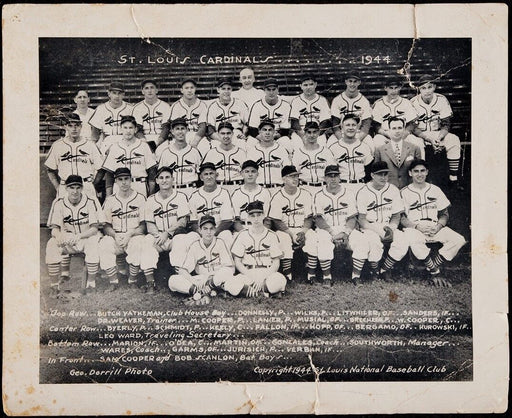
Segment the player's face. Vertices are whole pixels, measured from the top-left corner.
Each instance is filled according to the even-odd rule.
[[[244,88],[248,89],[252,88],[253,85],[255,81],[255,77],[253,72],[251,71],[253,70],[245,69],[240,72],[240,81]]]
[[[263,212],[257,211],[256,211],[249,214],[248,213],[249,222],[254,226],[258,226],[263,224],[264,215]]]
[[[209,244],[213,241],[214,236],[216,228],[215,227],[212,223],[207,223],[200,227],[200,233],[204,243],[208,245]]]
[[[398,97],[400,93],[401,87],[397,85],[393,85],[389,86],[386,86],[385,89],[386,93],[390,98],[394,98]]]
[[[90,101],[88,94],[84,91],[79,91],[75,97],[74,100],[78,107],[85,107],[89,105]]]
[[[117,177],[115,181],[121,191],[126,192],[130,190],[131,184],[131,177],[126,175],[127,176],[123,176]]]
[[[391,139],[398,140],[402,139],[404,135],[404,128],[403,124],[399,121],[394,121],[390,124],[389,129],[389,134]]]
[[[152,99],[156,97],[158,92],[158,90],[155,85],[151,83],[146,83],[142,89],[142,93],[145,99]]]
[[[188,99],[190,99],[194,98],[196,93],[196,89],[195,85],[191,82],[188,82],[184,83],[181,89],[182,96]]]
[[[217,89],[219,96],[220,99],[229,100],[231,100],[231,96],[232,88],[230,85],[226,84],[224,84],[224,85],[218,88]]]
[[[425,182],[428,174],[428,170],[423,165],[419,165],[410,170],[409,171],[409,175],[412,177],[413,183],[417,184],[421,184]]]
[[[317,143],[318,138],[319,134],[319,129],[309,129],[305,130],[305,141],[311,144]]]
[[[338,174],[333,173],[326,175],[325,178],[324,177],[327,188],[327,189],[332,190],[337,188],[337,187],[340,183],[340,175]]]
[[[257,179],[258,174],[258,170],[253,167],[248,167],[243,170],[242,170],[241,174],[245,184],[255,184]]]
[[[299,175],[298,173],[296,174],[291,174],[284,177],[283,178],[284,185],[290,187],[298,187],[299,183]]]
[[[129,140],[133,138],[135,134],[136,130],[136,127],[130,122],[125,122],[121,127],[122,134],[124,139]]]
[[[273,127],[269,126],[264,126],[260,129],[260,133],[263,141],[265,142],[269,142],[274,141],[274,136],[275,130]]]
[[[83,187],[77,184],[73,185],[67,186],[68,197],[71,203],[76,203],[80,201],[82,197],[82,191]]]
[[[353,138],[356,134],[357,133],[358,125],[357,121],[353,119],[347,119],[343,121],[342,126],[342,132],[345,136],[349,138]]]
[[[314,94],[316,90],[317,84],[315,81],[311,80],[305,80],[305,81],[301,83],[301,88],[304,94],[306,95],[310,95]]]
[[[427,83],[419,87],[420,93],[420,94],[423,100],[428,100],[432,99],[435,89],[435,84],[431,83]]]
[[[121,103],[124,97],[124,92],[117,90],[109,90],[108,93],[108,95],[110,102],[116,105],[122,104]]]
[[[172,128],[172,135],[175,140],[179,142],[182,142],[186,140],[187,127],[183,125],[177,125]]]
[[[200,175],[200,178],[203,182],[205,186],[212,186],[216,184],[217,174],[216,170],[214,170],[209,168],[204,170],[203,171]]]
[[[81,130],[82,124],[76,122],[72,122],[65,125],[65,129],[68,135],[71,139],[75,139],[79,138]]]
[[[371,173],[371,176],[375,186],[380,187],[381,187],[385,186],[388,180],[389,174],[389,172],[385,171],[386,172]]]
[[[156,179],[156,182],[159,186],[160,190],[167,191],[171,189],[173,185],[173,179],[172,174],[166,171],[164,171],[158,175]]]
[[[272,86],[268,86],[267,88],[266,86],[264,90],[265,94],[265,98],[269,100],[277,99],[279,92],[279,91],[278,87]]]
[[[220,137],[221,141],[224,145],[228,145],[231,144],[233,135],[233,131],[231,129],[227,128],[222,128],[218,133]]]
[[[359,79],[350,77],[352,78],[348,78],[345,80],[346,90],[349,92],[354,92],[358,91],[361,82]]]

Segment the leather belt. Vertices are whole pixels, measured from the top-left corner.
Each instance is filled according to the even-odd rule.
[[[231,181],[224,181],[220,182],[222,186],[223,185],[239,185],[243,184],[243,180],[235,180]]]
[[[306,185],[315,187],[322,186],[323,186],[323,183],[321,182],[316,183],[310,182],[301,181],[302,185]]]
[[[274,184],[270,185],[266,184],[261,184],[262,187],[267,188],[282,187],[282,184]]]
[[[132,178],[132,181],[137,182],[144,182],[146,181],[146,177],[135,177],[137,178]]]
[[[175,185],[175,188],[180,189],[192,187],[196,187],[194,185],[194,183],[188,183],[190,184]]]
[[[365,182],[364,179],[352,180],[347,180],[341,179],[340,182],[343,183],[353,183],[351,184],[358,183],[363,183]]]
[[[269,268],[268,266],[252,265],[247,265],[246,267],[249,269],[265,269]]]
[[[82,178],[83,182],[91,182],[93,181],[92,178],[83,178],[83,180]],[[65,180],[60,180],[60,185],[65,185]]]

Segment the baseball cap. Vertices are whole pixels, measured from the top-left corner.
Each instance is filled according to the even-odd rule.
[[[359,75],[356,71],[349,71],[345,76],[345,80],[350,78],[354,78],[360,80],[361,80],[360,76]]]
[[[193,84],[196,88],[197,87],[197,83],[194,79],[190,78],[185,78],[187,79],[182,80],[180,84],[181,87],[183,87],[183,85],[189,82]]]
[[[310,73],[306,73],[302,74],[300,79],[301,83],[305,82],[310,80],[316,82],[316,76],[314,74]]]
[[[415,159],[411,161],[411,162],[408,169],[411,170],[415,168],[417,166],[421,165],[428,169],[428,164],[425,160],[421,159]]]
[[[226,128],[231,130],[232,132],[234,129],[234,128],[232,124],[228,122],[222,122],[218,125],[217,132],[219,132],[222,128]]]
[[[213,216],[209,215],[205,215],[201,217],[199,221],[199,227],[201,227],[206,224],[209,223],[214,224],[212,225],[216,226],[215,218]]]
[[[246,207],[246,212],[249,214],[257,212],[264,212],[263,206],[264,208],[263,202],[256,200],[258,201],[250,202]]]
[[[187,122],[185,118],[176,118],[170,122],[170,127],[173,128],[176,126],[183,126],[187,127],[188,126]]]
[[[389,170],[387,163],[384,161],[377,161],[379,162],[374,162],[371,166],[370,170],[372,174],[373,173],[384,172],[384,171],[388,172]]]
[[[69,175],[65,181],[65,184],[66,186],[77,185],[83,186],[83,180],[81,176],[75,175]]]
[[[243,170],[250,167],[254,168],[258,170],[259,169],[259,165],[253,160],[247,160],[245,161],[244,161],[241,167],[241,170]]]
[[[384,85],[387,86],[397,85],[398,86],[402,86],[404,82],[403,77],[397,74],[392,74],[392,75],[385,78]]]
[[[173,171],[174,171],[171,167],[167,166],[162,166],[157,170],[156,177],[157,177],[163,172],[167,172],[171,174],[171,176],[173,175]]]
[[[325,168],[324,173],[325,177],[326,176],[330,174],[340,174],[339,167],[338,165],[329,165]]]
[[[124,86],[122,83],[118,82],[111,82],[108,88],[109,91],[116,90],[123,92],[125,91]]]
[[[358,124],[360,121],[360,117],[353,113],[348,113],[344,115],[342,119],[342,122],[348,119],[354,119]]]
[[[201,174],[204,170],[208,169],[212,169],[212,170],[216,171],[216,165],[211,162],[208,162],[201,164],[199,168],[199,174]]]
[[[275,129],[275,124],[269,119],[265,119],[261,121],[258,127],[258,130],[260,130],[265,126],[270,126]]]
[[[156,80],[154,79],[146,79],[141,82],[141,88],[144,88],[146,84],[151,83],[149,84],[153,84],[157,89],[158,87],[158,85]]]
[[[422,75],[419,79],[418,83],[418,87],[420,87],[425,84],[430,83],[435,83],[436,79],[433,76],[429,75]]]
[[[81,124],[82,122],[78,114],[74,113],[69,113],[65,114],[63,119],[65,124],[74,123],[79,123]]]
[[[273,78],[268,78],[264,81],[263,86],[264,88],[273,86],[278,87],[278,83],[277,79]]]
[[[281,176],[284,177],[288,176],[289,175],[299,174],[299,173],[297,169],[294,165],[287,165],[283,167],[281,171]]]
[[[114,173],[114,178],[116,178],[124,176],[130,176],[131,178],[131,172],[129,168],[125,167],[119,167],[121,168],[117,168]]]
[[[120,125],[123,125],[124,123],[128,122],[132,123],[135,126],[137,126],[136,120],[135,117],[134,117],[130,115],[126,115],[121,117]]]
[[[217,86],[219,88],[226,84],[232,86],[233,84],[233,82],[228,78],[223,78],[218,81]]]
[[[319,128],[319,124],[317,122],[313,121],[307,121],[304,127],[304,131],[308,130],[309,129],[314,129],[318,130]]]

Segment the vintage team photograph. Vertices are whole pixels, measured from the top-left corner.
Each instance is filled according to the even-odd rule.
[[[40,271],[39,384],[98,383],[216,382],[473,381],[471,219],[471,49],[471,38],[77,38],[39,38]]]

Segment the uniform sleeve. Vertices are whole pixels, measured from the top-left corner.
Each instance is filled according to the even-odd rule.
[[[112,225],[112,208],[111,201],[112,203],[112,199],[109,195],[109,197],[107,197],[103,205],[103,211],[105,219],[105,222]]]
[[[138,217],[139,224],[142,222],[144,222],[144,213],[147,200],[142,194],[140,194],[138,195],[139,201],[138,199],[139,209],[139,219]]]
[[[357,215],[358,213],[355,197],[353,193],[349,190],[347,190],[347,202],[348,206],[347,211],[347,217],[351,217]]]
[[[150,222],[155,223],[154,212],[154,208],[152,202],[153,199],[148,199],[145,204],[144,207],[144,219],[146,222]]]
[[[331,115],[329,105],[326,98],[322,97],[320,101],[320,108],[319,121],[321,122],[325,120],[330,120]]]
[[[313,205],[314,215],[324,215],[324,208],[322,204],[321,199],[322,192],[318,192],[314,195],[313,200]]]
[[[219,250],[220,263],[222,266],[229,267],[233,267],[234,263],[230,252],[227,247],[226,243],[221,239],[217,237],[217,241],[219,244],[218,248]]]
[[[363,97],[362,104],[362,110],[361,121],[370,118],[372,118],[372,109],[370,103],[367,98]]]
[[[233,243],[231,248],[231,252],[234,256],[242,258],[244,255],[245,249],[246,247],[243,239],[245,234],[244,235],[243,231],[237,235]]]
[[[102,166],[104,159],[104,158],[96,144],[91,143],[93,160],[93,166],[96,171],[98,171]]]
[[[440,110],[440,114],[439,115],[441,119],[449,118],[449,117],[453,116],[452,108],[451,107],[448,101],[445,96],[440,96],[441,102]]]
[[[440,188],[436,186],[436,194],[438,198],[437,202],[438,210],[439,211],[443,210],[449,207],[451,204],[450,202],[444,193]]]
[[[61,209],[61,205],[59,202],[58,204],[59,200],[57,197],[52,203],[51,209],[50,210],[48,219],[47,224],[48,227],[57,226],[61,228],[63,228],[63,218]]]
[[[282,207],[282,203],[281,203],[279,198],[279,194],[275,194],[272,198],[270,202],[269,209],[269,217],[275,219],[279,220],[283,220]]]
[[[367,144],[363,143],[365,149],[364,154],[365,154],[364,163],[365,166],[369,165],[373,160],[374,159],[373,154],[370,148]]]
[[[311,193],[310,194],[307,190],[303,189],[303,191],[305,194],[305,217],[312,216],[314,212],[313,205],[313,199]]]
[[[332,151],[328,148],[326,148],[324,149],[324,153],[327,163],[327,165],[337,165],[337,162]]]
[[[56,149],[58,143],[54,142],[51,147],[48,155],[46,160],[45,161],[45,166],[52,170],[57,170],[58,168],[58,158]]]
[[[253,128],[258,129],[259,123],[258,111],[259,105],[259,100],[252,105],[252,106],[249,112],[248,119],[247,123],[249,127]]]
[[[270,202],[271,197],[270,193],[267,188],[262,188],[262,190],[261,199],[264,204],[264,214],[265,216],[269,216]]]
[[[404,109],[405,107],[405,113],[406,123],[408,123],[417,119],[418,115],[415,109],[412,105],[409,100],[405,99],[404,100],[405,104]]]
[[[198,109],[199,113],[198,122],[198,124],[205,123],[207,122],[207,107],[205,103],[203,102],[201,102],[201,104]]]
[[[382,109],[380,105],[380,99],[374,103],[372,111],[372,117],[374,121],[380,124],[383,124],[383,118]]]
[[[231,199],[227,190],[223,189],[223,195],[222,199],[224,203],[221,207],[220,214],[220,219],[223,220],[233,220],[234,218],[234,214],[233,205]]]
[[[299,105],[299,96],[298,96],[291,100],[291,107],[290,118],[297,119],[299,119],[300,116],[299,111],[300,106]]]
[[[197,263],[197,257],[194,255],[197,250],[196,242],[193,242],[189,247],[183,260],[180,266],[179,264],[179,260],[177,260],[178,262],[178,267],[184,268],[186,270],[190,273],[194,271],[196,267]]]
[[[284,101],[283,100],[283,104],[281,107],[283,111],[283,120],[279,127],[282,129],[290,129],[291,125],[290,120],[291,108],[290,104]]]
[[[177,214],[178,218],[180,218],[184,216],[190,215],[191,211],[190,208],[189,203],[186,197],[183,193],[179,193],[180,198],[179,200]]]
[[[361,189],[357,192],[356,197],[356,208],[358,212],[358,213],[366,215],[367,213],[367,200],[366,193],[364,193],[364,189]]]
[[[89,224],[90,226],[99,224],[103,224],[105,222],[105,218],[99,202],[95,202],[94,200],[90,199],[88,199],[87,206],[88,206],[89,218]]]
[[[215,100],[214,102],[212,102],[208,108],[207,113],[207,122],[210,126],[211,125],[216,128],[216,122],[214,109],[216,108],[215,104]]]
[[[341,119],[340,109],[339,102],[340,99],[339,96],[336,96],[333,100],[330,109],[331,116]]]
[[[157,162],[154,155],[149,147],[148,143],[144,143],[144,148],[145,162],[146,170],[148,170],[158,164],[157,163]]]
[[[101,108],[101,105],[94,110],[94,112],[88,122],[90,125],[100,130],[102,130],[103,126],[103,120]]]
[[[392,213],[395,214],[405,211],[405,207],[399,191],[395,186],[394,189],[393,194]]]
[[[276,234],[274,232],[270,231],[269,238],[270,250],[270,254],[271,258],[280,258],[284,255],[280,247],[279,241]]]
[[[112,145],[112,147],[110,147],[109,151],[103,163],[102,168],[108,171],[113,172],[114,172],[117,167],[117,165],[115,161],[114,153],[112,149],[115,145]]]
[[[189,200],[190,216],[190,220],[195,221],[199,220],[198,219],[197,208],[197,201],[196,192],[193,192]]]

